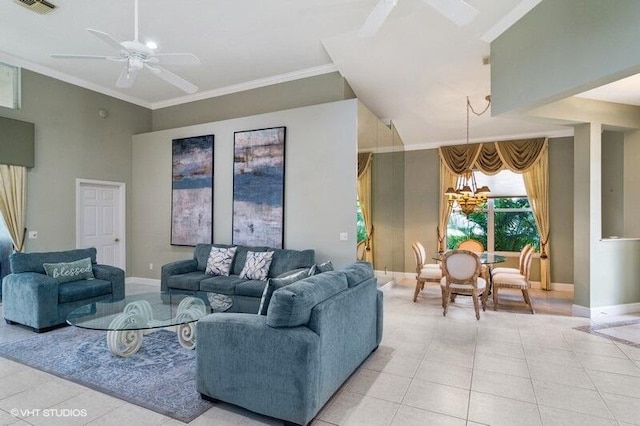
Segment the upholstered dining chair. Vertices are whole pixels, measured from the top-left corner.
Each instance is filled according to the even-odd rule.
[[[477,320],[481,319],[480,318],[478,298],[480,297],[483,311],[486,311],[487,291],[487,283],[485,279],[480,277],[481,267],[480,259],[476,253],[468,250],[454,250],[446,252],[443,256],[442,265],[443,277],[440,284],[441,286],[443,311],[443,315],[446,316],[448,309],[449,300],[453,292],[461,294],[469,294],[472,296]]]
[[[416,262],[416,285],[414,293],[413,302],[416,302],[419,292],[424,289],[425,282],[430,282],[439,283],[442,277],[442,271],[439,264],[435,264],[427,263],[426,252],[425,248],[421,243],[416,241],[412,246]]]
[[[528,251],[523,264],[523,274],[505,273],[494,273],[492,279],[493,303],[494,310],[497,310],[498,300],[498,292],[500,288],[521,289],[525,303],[529,306],[532,314],[535,313],[529,293],[531,286],[529,279],[531,263],[533,256],[533,249]]]
[[[467,250],[471,251],[475,253],[481,253],[485,251],[484,245],[480,241],[473,239],[468,239],[460,242],[457,247],[458,250]],[[486,280],[489,280],[490,275],[489,274],[487,265],[481,265],[481,271],[480,276]],[[455,294],[451,298],[451,302],[455,302]]]
[[[458,250],[468,250],[477,253],[481,253],[485,251],[484,245],[479,241],[474,239],[468,239],[460,242],[457,247]]]
[[[533,246],[526,244],[522,249],[519,256],[518,268],[504,267],[497,267],[492,269],[493,274],[507,273],[524,275],[524,262],[528,253],[534,250]]]

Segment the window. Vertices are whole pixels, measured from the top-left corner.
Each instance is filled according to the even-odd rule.
[[[20,85],[19,76],[19,68],[2,63],[0,63],[0,107],[5,107],[15,109],[19,109],[19,100],[20,96],[19,83]]]
[[[506,171],[504,171],[489,178],[476,171],[476,176],[479,186],[486,184],[491,188],[494,198],[489,199],[483,211],[470,214],[468,218],[457,209],[453,211],[450,217],[447,230],[447,249],[455,249],[461,241],[467,239],[475,239],[483,243],[487,251],[494,252],[518,252],[527,244],[532,244],[538,251],[540,243],[540,238],[531,207],[526,196],[520,195],[525,191],[521,175]],[[509,196],[508,193],[519,194]]]
[[[361,207],[359,201],[357,203],[356,209],[357,243],[359,243],[367,239],[367,231],[365,225]]]

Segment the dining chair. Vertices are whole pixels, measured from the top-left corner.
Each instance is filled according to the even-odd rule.
[[[442,277],[442,271],[439,264],[426,264],[426,251],[424,247],[421,243],[416,241],[412,246],[416,262],[416,285],[414,293],[413,302],[416,302],[419,292],[424,289],[425,282],[430,282],[439,283]]]
[[[506,267],[497,267],[492,269],[492,274],[508,273],[524,275],[524,262],[529,251],[535,250],[532,245],[526,244],[522,249],[519,256],[518,268]]]
[[[473,239],[468,239],[460,242],[457,247],[458,250],[468,250],[477,253],[481,253],[485,251],[484,245],[480,241]],[[486,280],[489,280],[490,276],[489,269],[486,265],[481,265],[481,271],[480,276]],[[455,302],[455,295],[451,298],[451,302]]]
[[[458,250],[467,250],[478,253],[481,253],[485,251],[484,245],[479,241],[474,239],[468,239],[460,242],[457,247]]]
[[[493,274],[492,280],[493,306],[494,310],[497,310],[498,300],[498,290],[502,288],[521,289],[525,303],[529,306],[532,314],[535,314],[529,293],[531,286],[529,278],[531,263],[533,256],[533,249],[528,251],[523,264],[523,274],[505,273],[499,273]]]
[[[472,296],[477,320],[481,319],[480,318],[478,298],[481,297],[482,309],[486,312],[487,290],[487,283],[485,279],[480,277],[481,269],[481,263],[477,254],[468,250],[454,250],[446,252],[443,256],[442,265],[443,277],[440,283],[442,295],[443,312],[443,316],[447,315],[449,300],[453,292],[461,294],[469,294]]]

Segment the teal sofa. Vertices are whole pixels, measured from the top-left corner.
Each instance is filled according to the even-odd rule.
[[[11,273],[2,279],[3,313],[7,324],[17,323],[30,327],[37,332],[43,332],[65,323],[68,314],[80,306],[98,301],[123,299],[125,294],[124,271],[115,267],[97,264],[95,247],[57,252],[12,253],[9,258]],[[53,278],[46,275],[43,263],[53,263],[72,262],[85,258],[90,258],[95,279],[72,281],[60,284]]]
[[[195,247],[192,259],[178,261],[163,265],[161,269],[161,291],[181,292],[190,294],[206,292],[228,295],[234,303],[228,312],[257,313],[266,281],[244,279],[239,276],[245,264],[247,252],[252,251],[262,252],[267,251],[274,251],[273,259],[269,269],[268,278],[273,278],[293,273],[298,270],[310,268],[314,263],[315,254],[314,250],[301,250],[275,249],[267,247],[249,247],[235,244],[236,250],[229,276],[216,276],[205,273],[208,258],[212,247],[230,248],[235,246],[222,244],[199,244]]]
[[[380,343],[382,335],[382,294],[378,289],[371,265],[364,262],[356,262],[339,271],[326,272],[297,281],[274,291],[266,315],[235,313],[213,313],[199,320],[197,326],[198,343],[196,348],[197,362],[196,370],[197,390],[205,400],[222,401],[294,424],[307,425],[335,392]]]

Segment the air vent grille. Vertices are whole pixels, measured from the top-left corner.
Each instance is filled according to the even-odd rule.
[[[57,6],[45,0],[14,0],[14,2],[19,4],[37,13],[41,14],[45,14],[49,13],[54,10]]]

